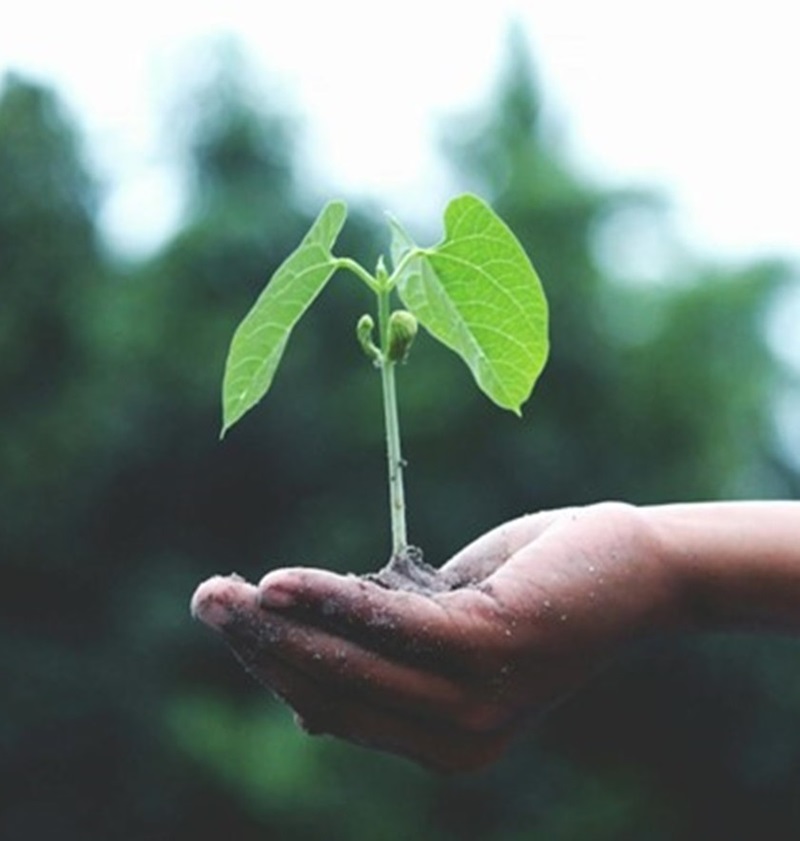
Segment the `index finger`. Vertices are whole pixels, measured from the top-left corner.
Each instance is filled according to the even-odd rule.
[[[263,605],[271,610],[286,611],[308,623],[355,642],[365,648],[402,660],[414,662],[454,663],[453,655],[467,655],[496,632],[497,612],[492,597],[472,587],[431,596],[415,592],[387,589],[373,582],[353,576],[342,576],[322,570],[305,568],[287,568],[268,573],[258,585],[258,597]]]

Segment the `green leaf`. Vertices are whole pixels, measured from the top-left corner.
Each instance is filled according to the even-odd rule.
[[[321,291],[337,268],[331,250],[346,218],[346,205],[340,201],[332,201],[325,206],[299,246],[280,266],[251,309],[239,325],[232,339],[226,364],[223,385],[223,423],[221,437],[250,409],[262,399],[269,389],[293,328]]]
[[[487,204],[475,196],[467,194],[452,200],[445,211],[445,236],[442,242],[411,257],[398,278],[398,291],[405,305],[431,334],[462,357],[485,394],[498,405],[519,414],[545,364],[548,352],[548,316],[546,299],[539,279],[524,250],[512,232]],[[403,230],[394,223],[392,255],[398,260],[414,247]]]
[[[393,268],[395,271],[407,253],[416,249],[417,247],[408,234],[396,219],[391,215],[387,213],[387,217],[391,232],[391,238],[390,251]]]

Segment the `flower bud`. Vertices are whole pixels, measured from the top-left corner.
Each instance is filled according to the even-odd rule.
[[[380,351],[373,341],[372,338],[374,327],[374,320],[366,314],[361,316],[357,324],[356,333],[358,341],[367,357],[376,365],[380,364],[381,356]]]
[[[388,360],[392,362],[404,362],[407,358],[409,351],[417,332],[418,326],[417,320],[410,312],[403,310],[397,310],[391,314],[389,321]]]

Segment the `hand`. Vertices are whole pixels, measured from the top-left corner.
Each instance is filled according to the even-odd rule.
[[[191,610],[203,621],[222,632],[245,667],[295,709],[300,724],[311,733],[329,733],[357,743],[407,756],[430,768],[454,771],[481,767],[496,759],[526,722],[583,681],[624,643],[671,622],[675,587],[667,567],[660,562],[659,540],[642,510],[624,504],[604,503],[592,506],[540,513],[516,519],[486,534],[456,555],[443,569],[464,582],[463,587],[430,596],[386,589],[372,582],[315,569],[291,568],[269,572],[257,587],[237,577],[209,579],[195,592]]]

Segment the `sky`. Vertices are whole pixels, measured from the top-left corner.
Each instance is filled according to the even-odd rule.
[[[676,0],[664,5],[631,0],[492,0],[481,4],[436,0],[310,2],[306,0],[242,0],[114,4],[75,0],[69,4],[27,0],[0,14],[0,74],[11,68],[56,86],[87,131],[92,159],[108,187],[102,222],[118,248],[134,252],[154,247],[176,221],[181,208],[169,152],[169,108],[186,81],[203,73],[212,40],[233,34],[257,68],[263,88],[300,119],[310,171],[335,193],[372,195],[397,213],[412,212],[427,218],[439,212],[448,188],[436,156],[437,134],[446,118],[474,108],[488,97],[502,61],[510,20],[519,21],[528,37],[549,117],[574,165],[602,185],[654,187],[669,199],[669,220],[679,238],[699,253],[726,260],[777,255],[800,258],[800,113],[797,90],[800,73],[796,18],[790,0],[731,3],[717,0]]]

